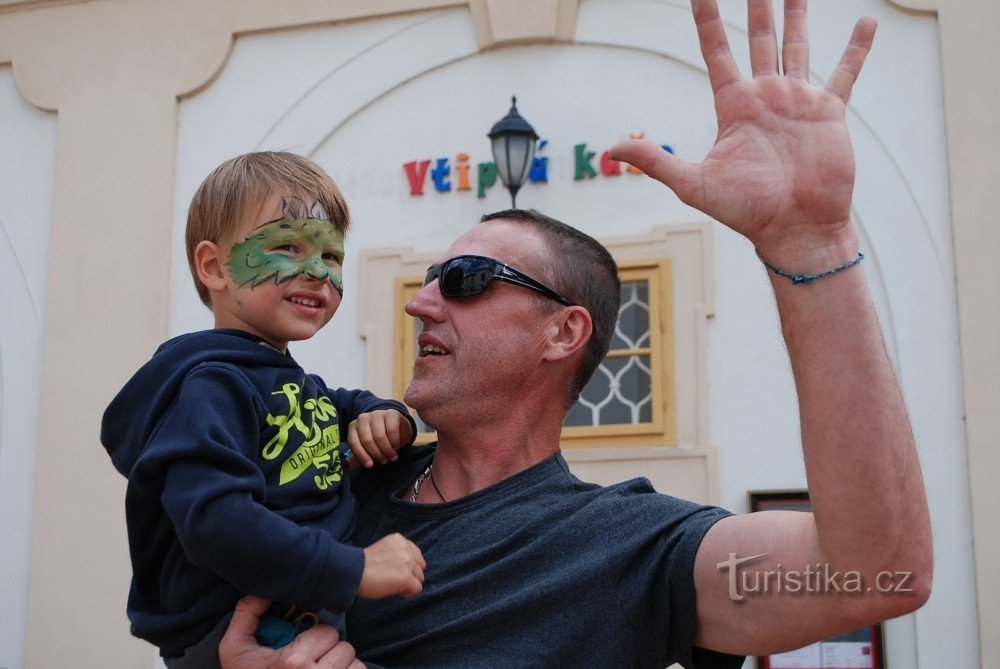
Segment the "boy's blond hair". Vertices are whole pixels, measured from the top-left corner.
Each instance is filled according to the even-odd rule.
[[[198,277],[194,262],[194,250],[199,243],[206,240],[218,243],[261,209],[271,195],[293,195],[320,202],[339,231],[346,233],[350,223],[349,211],[342,193],[326,172],[313,162],[301,156],[285,152],[256,152],[245,154],[226,161],[210,173],[198,188],[189,207],[185,238],[188,263],[201,301],[208,307],[212,307],[209,293]]]

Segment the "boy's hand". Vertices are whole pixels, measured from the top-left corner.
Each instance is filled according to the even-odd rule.
[[[410,422],[396,409],[383,409],[362,414],[349,424],[347,441],[352,453],[364,467],[369,468],[376,462],[383,464],[397,459],[396,450],[410,443],[413,436]]]
[[[358,592],[359,597],[367,599],[377,599],[397,595],[412,597],[422,592],[426,564],[420,550],[415,544],[397,532],[383,538],[364,549],[365,564]]]

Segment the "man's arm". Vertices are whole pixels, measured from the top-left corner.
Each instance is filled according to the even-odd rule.
[[[696,557],[697,645],[721,651],[762,654],[798,647],[828,635],[913,611],[929,597],[932,563],[930,524],[918,459],[903,400],[888,357],[861,268],[852,267],[807,284],[794,285],[786,278],[770,273],[798,394],[805,465],[814,514],[770,511],[720,520],[707,534]],[[823,89],[809,85],[805,0],[786,1],[782,75],[778,69],[778,54],[770,0],[748,0],[748,28],[753,79],[740,79],[714,0],[692,0],[693,12],[715,99],[720,128],[715,145],[701,164],[686,163],[649,142],[629,141],[613,147],[612,157],[630,162],[673,189],[681,199],[745,236],[768,263],[789,273],[820,274],[857,258],[858,242],[850,217],[855,164],[844,118],[846,102],[873,40],[875,20],[859,20],[841,61]],[[745,592],[764,582],[770,582],[768,594]],[[796,574],[797,593],[790,589],[789,574]]]

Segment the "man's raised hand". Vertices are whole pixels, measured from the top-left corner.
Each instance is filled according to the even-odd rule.
[[[691,0],[702,52],[715,98],[719,129],[715,144],[701,163],[690,163],[668,153],[652,141],[636,140],[623,141],[611,148],[611,157],[631,163],[672,189],[682,201],[702,211],[748,238],[770,262],[802,271],[824,269],[850,259],[858,246],[849,218],[855,171],[853,152],[845,121],[846,104],[873,40],[876,24],[872,18],[858,20],[843,56],[824,88],[813,87],[808,81],[809,63],[805,0],[786,0],[781,72],[770,0],[748,0],[748,26],[752,78],[742,79],[732,54],[715,0]]]

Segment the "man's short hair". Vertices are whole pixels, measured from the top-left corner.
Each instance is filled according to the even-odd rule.
[[[185,237],[186,251],[190,269],[201,301],[211,309],[209,293],[198,277],[194,262],[194,250],[199,243],[206,240],[218,243],[260,210],[271,195],[292,195],[320,202],[339,231],[346,233],[350,223],[349,211],[343,195],[328,174],[311,160],[289,152],[255,152],[241,155],[226,161],[212,171],[197,189],[189,208]]]
[[[593,322],[593,331],[582,360],[570,384],[568,397],[570,406],[575,402],[608,351],[617,320],[620,302],[620,282],[616,263],[606,248],[592,237],[566,224],[533,210],[509,209],[484,215],[481,219],[481,223],[497,220],[509,221],[529,226],[541,234],[547,247],[539,276],[535,277],[589,312]],[[544,298],[538,303],[554,310],[559,304]]]

